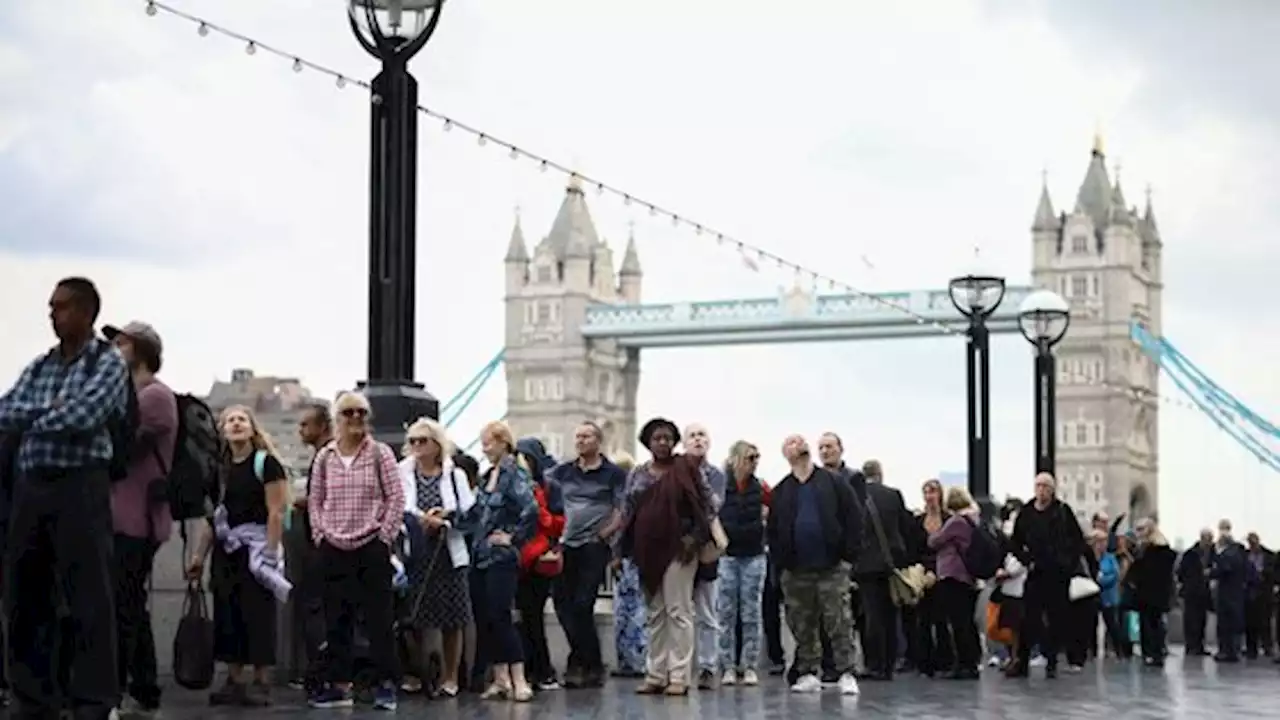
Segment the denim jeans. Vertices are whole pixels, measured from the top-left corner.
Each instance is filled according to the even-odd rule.
[[[716,672],[719,658],[719,646],[720,626],[717,607],[719,580],[696,582],[694,590],[694,600],[696,635],[696,666],[698,671]]]
[[[762,603],[764,586],[767,573],[767,560],[765,554],[745,557],[720,557],[718,572],[719,655],[721,668],[726,671],[737,668],[755,670],[759,665],[763,627]],[[736,645],[735,630],[741,622],[741,657],[735,657]]]
[[[482,592],[478,609],[482,612],[476,617],[478,649],[482,651],[485,660],[491,665],[506,665],[524,662],[523,644],[513,622],[512,613],[518,582],[518,570],[514,564],[503,563],[472,571],[476,579],[476,584]]]

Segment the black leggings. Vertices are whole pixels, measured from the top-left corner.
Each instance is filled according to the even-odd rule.
[[[520,618],[520,632],[526,663],[526,672],[531,682],[537,683],[556,680],[556,673],[550,658],[545,623],[546,604],[552,588],[552,579],[531,574],[526,574],[519,578],[516,593],[516,604]]]

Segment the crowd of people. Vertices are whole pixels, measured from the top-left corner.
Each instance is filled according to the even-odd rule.
[[[1179,559],[1152,518],[1138,518],[1129,532],[1100,515],[1083,529],[1048,473],[1037,475],[1028,502],[1009,501],[988,521],[965,489],[926,480],[915,512],[874,460],[850,467],[839,435],[789,436],[780,447],[790,472],[775,484],[759,478],[760,447],[746,440],[733,443],[723,464],[711,460],[708,428],[655,417],[638,434],[648,460],[604,455],[602,428],[587,420],[575,430],[574,458],[557,462],[536,438],[516,438],[503,422],[483,427],[481,461],[458,452],[439,423],[424,417],[408,427],[399,453],[372,435],[367,398],[351,391],[302,412],[298,433],[316,452],[309,468],[293,480],[248,406],[227,407],[209,421],[218,438],[215,475],[186,564],[189,580],[213,593],[214,657],[226,667],[225,683],[208,696],[212,704],[262,708],[272,702],[280,604],[290,604],[298,684],[314,708],[350,707],[364,696],[376,709],[393,710],[404,692],[450,698],[472,689],[485,699],[527,702],[543,691],[602,687],[608,675],[636,679],[639,694],[671,696],[761,683],[760,672],[786,676],[792,692],[859,693],[859,681],[886,682],[905,672],[972,682],[988,664],[1017,679],[1041,664],[1047,678],[1106,656],[1160,666],[1165,662],[1167,615],[1181,596],[1188,655],[1206,655],[1206,618],[1216,616],[1219,662],[1274,653],[1276,562],[1254,534],[1241,546],[1224,520]],[[198,416],[159,379],[164,347],[156,329],[141,321],[95,331],[101,300],[89,280],[68,277],[56,286],[49,307],[59,345],[34,360],[0,401],[0,469],[3,473],[4,608],[8,677],[19,717],[47,717],[65,708],[84,720],[155,712],[162,702],[147,597],[154,558],[177,520],[191,516],[177,472],[193,473]],[[598,590],[613,573],[614,662],[608,667],[596,623]],[[562,674],[551,659],[545,621],[550,602],[570,651]],[[784,657],[782,621],[795,641],[793,657]]]

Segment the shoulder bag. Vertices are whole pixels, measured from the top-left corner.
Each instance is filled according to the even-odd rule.
[[[924,591],[924,574],[922,565],[914,565],[904,569],[897,568],[889,548],[889,544],[872,495],[868,492],[865,505],[877,539],[881,554],[890,572],[890,597],[896,606],[913,606],[919,603]]]

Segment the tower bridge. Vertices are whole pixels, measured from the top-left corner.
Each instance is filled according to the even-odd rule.
[[[508,388],[508,421],[517,435],[537,435],[555,456],[569,452],[574,426],[589,417],[604,428],[608,449],[634,451],[642,349],[843,340],[902,339],[936,335],[935,323],[962,331],[967,321],[952,307],[946,288],[884,293],[878,299],[909,308],[909,314],[866,296],[815,293],[799,286],[777,296],[694,302],[645,303],[642,297],[644,272],[634,235],[629,237],[619,264],[598,231],[581,188],[571,180],[548,232],[530,249],[518,218],[505,255],[505,304],[504,365]],[[1060,368],[1057,395],[1059,482],[1080,513],[1154,512],[1158,498],[1158,365],[1131,340],[1130,327],[1136,321],[1159,336],[1162,310],[1161,239],[1149,196],[1143,210],[1129,204],[1118,180],[1110,178],[1102,148],[1097,145],[1088,153],[1085,174],[1069,212],[1058,212],[1045,186],[1032,215],[1028,250],[1033,287],[1011,286],[989,324],[992,333],[1016,332],[1019,303],[1035,288],[1052,288],[1068,301],[1073,319],[1068,334],[1056,349]],[[1135,391],[1116,393],[1117,383]]]

